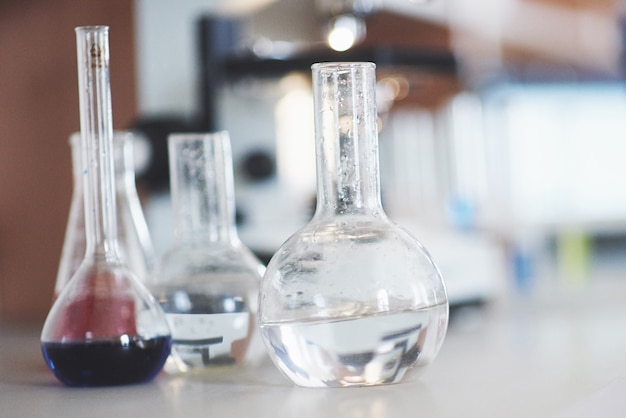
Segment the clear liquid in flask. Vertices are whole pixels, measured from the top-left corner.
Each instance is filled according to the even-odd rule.
[[[188,292],[174,289],[170,292],[163,288],[158,291],[160,302],[172,331],[172,355],[171,361],[176,365],[175,369],[183,371],[192,370],[200,370],[207,367],[237,364],[243,361],[251,339],[253,317],[246,299],[240,295],[228,294],[212,294]]]
[[[327,321],[315,321],[288,323],[262,324],[261,330],[271,355],[281,371],[297,385],[308,387],[330,387],[365,386],[404,381],[423,364],[427,364],[438,352],[441,339],[436,334],[445,333],[447,326],[447,305],[443,304],[425,309],[391,314],[380,314],[331,322]]]

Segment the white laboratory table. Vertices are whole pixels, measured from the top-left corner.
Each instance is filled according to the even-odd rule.
[[[451,327],[438,358],[416,382],[379,387],[328,389],[308,389],[293,387],[267,360],[260,366],[207,376],[184,377],[161,374],[151,383],[131,386],[100,388],[67,388],[58,383],[47,369],[41,357],[36,327],[3,326],[0,330],[0,417],[219,417],[294,418],[467,417],[557,417],[562,418],[626,416],[626,403],[622,398],[626,385],[626,277],[593,282],[583,288],[564,290],[560,285],[532,297],[506,296],[479,310],[461,313]]]

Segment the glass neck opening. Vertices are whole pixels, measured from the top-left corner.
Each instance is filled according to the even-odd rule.
[[[378,128],[375,92],[376,86],[375,65],[371,63],[327,63],[312,65],[314,91],[318,198],[316,216],[351,214],[365,214],[374,215],[382,213],[380,194],[378,162]]]
[[[111,110],[111,98],[109,74],[109,42],[108,27],[104,26],[76,27],[81,135],[83,186],[85,210],[86,257],[95,256],[111,261],[119,261],[120,257],[117,241],[117,230],[115,210],[115,190],[112,117]]]
[[[187,243],[196,244],[222,242],[238,243],[235,222],[235,211],[231,148],[228,133],[224,131],[211,134],[173,134],[168,139],[170,166],[172,208],[174,220],[174,237],[178,244]]]

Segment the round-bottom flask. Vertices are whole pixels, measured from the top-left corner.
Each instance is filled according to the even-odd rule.
[[[124,264],[117,240],[117,219],[115,211],[115,182],[113,156],[111,108],[109,79],[108,26],[76,28],[77,41],[81,127],[85,229],[86,247],[83,259],[78,269],[56,299],[45,321],[41,335],[41,346],[44,358],[50,369],[61,382],[70,386],[96,386],[130,384],[148,381],[157,375],[162,368],[170,352],[171,334],[163,312],[148,290]]]
[[[255,331],[255,314],[259,283],[264,267],[239,239],[236,231],[232,161],[228,132],[224,131],[210,134],[173,134],[168,139],[170,166],[171,194],[174,222],[174,245],[158,260],[149,280],[149,287],[166,313],[173,336],[172,354],[165,368],[168,372],[190,372],[211,370],[218,366],[242,364],[254,354],[250,347]]]
[[[259,304],[259,323],[263,339],[274,363],[295,384],[308,387],[337,387],[371,385],[401,382],[415,376],[415,372],[435,358],[446,334],[448,319],[448,305],[445,287],[439,271],[422,245],[408,233],[390,221],[381,207],[378,167],[377,116],[375,104],[375,66],[371,63],[328,63],[313,65],[318,190],[316,212],[309,224],[289,238],[276,253],[269,263],[261,285]]]

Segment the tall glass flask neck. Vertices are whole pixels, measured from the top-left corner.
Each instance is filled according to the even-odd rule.
[[[86,245],[86,257],[93,256],[103,257],[108,260],[119,260],[119,251],[117,247],[117,234],[115,214],[115,191],[113,145],[113,128],[111,109],[111,97],[109,75],[109,42],[108,27],[104,26],[76,27],[81,135],[83,170],[83,183],[85,211]]]
[[[235,221],[235,211],[232,160],[229,135],[226,131],[209,134],[172,134],[168,140],[170,164],[171,193],[174,223],[174,236],[177,243],[238,242]]]
[[[316,217],[330,215],[353,214],[382,214],[380,195],[378,164],[378,131],[375,90],[376,86],[375,65],[371,63],[323,63],[312,65],[315,112],[315,120],[317,163],[317,201]]]

